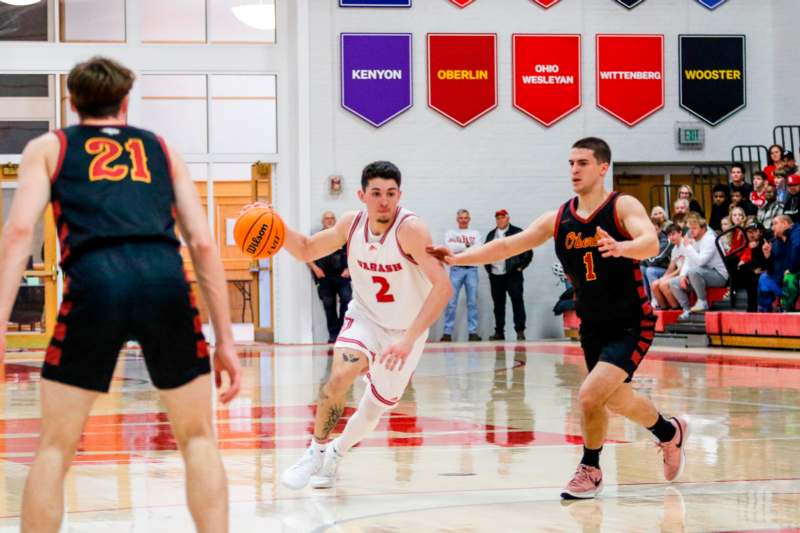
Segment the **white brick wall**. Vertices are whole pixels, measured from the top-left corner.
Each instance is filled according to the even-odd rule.
[[[493,212],[499,208],[509,209],[514,224],[523,226],[547,209],[554,209],[570,195],[566,160],[571,143],[585,135],[598,135],[609,141],[617,162],[679,162],[728,160],[732,145],[746,143],[769,144],[776,115],[800,122],[797,100],[798,70],[791,47],[797,45],[793,34],[800,16],[800,3],[795,0],[730,0],[712,12],[693,0],[648,0],[629,12],[611,0],[564,0],[547,11],[526,0],[479,0],[462,11],[445,0],[415,0],[413,9],[339,9],[334,0],[312,0],[310,28],[311,56],[311,227],[318,227],[318,214],[328,208],[338,213],[359,207],[355,194],[362,166],[375,159],[390,159],[404,172],[404,204],[421,215],[438,241],[454,222],[456,209],[463,207],[472,211],[474,227],[484,233],[493,227]],[[678,106],[677,36],[681,33],[743,33],[747,35],[748,107],[715,128],[706,127],[706,148],[699,152],[678,152],[673,145],[674,122],[693,119]],[[378,130],[340,107],[338,33],[357,32],[413,32],[415,107]],[[498,36],[499,108],[463,129],[427,107],[425,34],[429,32],[496,32]],[[511,106],[511,34],[515,32],[583,34],[583,107],[547,130]],[[666,95],[665,108],[631,129],[595,107],[594,60],[595,33],[661,33],[665,34]],[[549,270],[555,257],[551,243],[536,251],[532,266],[526,272],[525,292],[529,338],[561,336],[560,322],[550,311],[561,288]],[[482,271],[480,299],[480,332],[485,337],[494,329],[487,279]],[[328,174],[343,173],[346,192],[334,199],[326,193]],[[325,339],[324,317],[318,300],[314,295],[314,339]],[[465,327],[462,309],[457,334],[464,335]],[[439,324],[431,333],[437,339],[442,330]],[[512,330],[509,304],[506,329]]]

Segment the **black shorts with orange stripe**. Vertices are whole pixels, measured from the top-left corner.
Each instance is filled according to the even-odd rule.
[[[646,315],[640,322],[625,324],[603,321],[588,321],[582,320],[580,327],[580,339],[587,367],[590,372],[600,360],[611,364],[627,372],[628,376],[625,382],[630,382],[636,370],[652,344],[655,332],[656,317],[652,315]]]
[[[143,242],[112,245],[90,250],[73,259],[66,273],[63,299],[54,333],[46,353],[42,374],[43,378],[95,391],[108,392],[119,352],[127,341],[134,340],[141,346],[148,372],[154,385],[160,389],[177,388],[210,371],[208,348],[202,333],[199,315],[184,271],[181,257],[173,244],[164,242]]]

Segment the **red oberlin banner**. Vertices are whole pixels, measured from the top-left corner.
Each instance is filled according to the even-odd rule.
[[[603,35],[597,34],[596,39],[596,60],[597,106],[629,126],[633,126],[663,107],[664,103],[664,35]]]
[[[474,2],[476,0],[448,0],[452,3],[456,5],[461,8],[463,8]]]
[[[463,127],[495,108],[497,104],[496,51],[496,34],[432,34],[427,35],[428,47],[428,104],[432,108]]]
[[[559,0],[532,0],[536,3],[545,8],[548,8],[556,4]]]
[[[572,35],[513,34],[512,38],[513,90],[513,106],[548,127],[580,107],[581,103],[581,35]]]

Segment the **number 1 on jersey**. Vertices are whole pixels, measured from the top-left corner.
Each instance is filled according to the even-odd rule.
[[[587,281],[593,281],[597,279],[597,276],[594,270],[594,265],[593,256],[592,252],[586,252],[583,257],[583,262],[586,268],[585,279]]]
[[[390,286],[388,281],[385,277],[377,276],[372,276],[372,282],[380,285],[378,293],[376,294],[376,298],[379,303],[386,303],[393,302],[396,300],[392,294],[389,294]]]

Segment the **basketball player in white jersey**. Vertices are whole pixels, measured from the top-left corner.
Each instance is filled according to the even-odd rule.
[[[281,476],[282,484],[293,489],[301,489],[310,482],[314,488],[327,488],[333,486],[338,463],[342,456],[376,427],[383,413],[397,405],[421,357],[429,328],[441,314],[453,291],[444,267],[424,250],[433,243],[428,229],[415,214],[399,206],[401,177],[399,169],[389,161],[372,162],[364,168],[358,197],[366,206],[362,211],[345,213],[333,227],[310,236],[301,235],[287,227],[284,248],[304,264],[330,254],[347,243],[348,266],[352,280],[353,296],[335,345],[331,376],[320,391],[312,441],[304,456]],[[356,378],[366,373],[368,385],[356,411],[350,418],[340,436],[331,441],[330,436],[344,410],[345,396]]]

